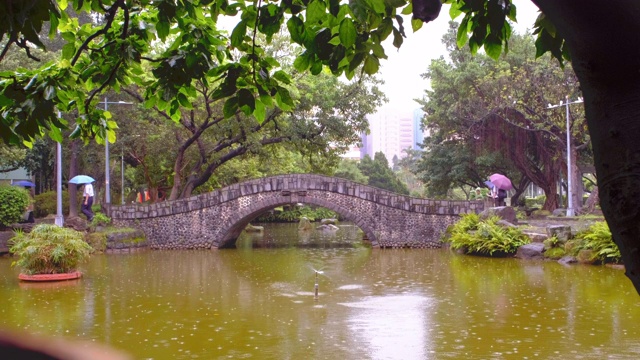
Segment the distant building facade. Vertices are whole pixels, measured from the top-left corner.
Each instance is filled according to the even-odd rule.
[[[413,117],[402,117],[390,111],[379,112],[368,117],[370,130],[370,134],[363,134],[362,137],[361,157],[368,155],[373,158],[376,152],[383,152],[390,163],[396,155],[399,159],[407,156],[403,149],[413,149],[420,150],[420,145],[424,140],[424,134],[421,129],[421,119],[425,113],[418,109],[413,112]]]
[[[14,181],[25,180],[32,180],[28,173],[26,169],[22,168],[19,169],[7,172],[0,172],[0,183],[9,184],[13,183]]]

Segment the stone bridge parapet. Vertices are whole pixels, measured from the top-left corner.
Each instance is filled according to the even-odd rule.
[[[374,247],[397,247],[428,248],[440,247],[440,237],[449,225],[455,222],[462,213],[480,213],[484,206],[483,202],[422,199],[398,194],[344,179],[312,174],[292,174],[255,179],[189,198],[146,205],[112,206],[108,211],[114,224],[139,228],[145,232],[150,247],[160,249],[192,249],[229,247],[234,245],[237,238],[248,223],[263,212],[283,205],[301,203],[325,207],[338,213],[361,228]]]

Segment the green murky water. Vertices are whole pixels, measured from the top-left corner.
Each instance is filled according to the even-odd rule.
[[[496,259],[459,256],[444,250],[373,250],[362,246],[346,247],[350,240],[319,231],[303,238],[304,247],[295,247],[297,232],[294,225],[269,227],[263,236],[244,237],[236,250],[204,251],[158,251],[94,256],[82,269],[84,277],[78,281],[44,284],[19,283],[10,259],[0,258],[0,325],[4,328],[99,342],[126,351],[138,359],[513,359],[634,359],[640,358],[640,297],[620,270],[590,266],[563,266],[553,262],[527,262],[511,259]],[[323,271],[319,278],[319,300],[314,300],[315,269]],[[337,234],[358,235],[352,228],[342,228]]]

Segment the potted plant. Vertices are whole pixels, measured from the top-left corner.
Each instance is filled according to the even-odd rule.
[[[11,253],[19,258],[11,264],[21,268],[19,279],[29,281],[50,281],[74,279],[80,277],[81,273],[77,269],[78,264],[88,259],[92,251],[92,247],[84,241],[82,233],[69,228],[64,228],[49,224],[41,224],[34,227],[30,233],[25,233],[20,230],[16,231],[14,236],[11,240],[12,245],[10,249]]]

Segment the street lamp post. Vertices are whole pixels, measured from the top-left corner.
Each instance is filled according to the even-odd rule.
[[[55,226],[62,227],[64,223],[64,218],[62,208],[62,153],[61,146],[60,142],[56,142],[56,197],[57,207],[55,219]],[[58,111],[58,118],[61,118],[61,113],[62,112]]]
[[[566,135],[567,169],[567,210],[566,217],[574,216],[572,184],[573,184],[572,178],[573,176],[571,169],[571,143],[570,122],[569,105],[579,103],[583,103],[583,99],[579,97],[578,100],[573,101],[569,101],[569,97],[566,96],[564,104],[561,100],[558,105],[553,105],[549,104],[548,109],[560,107],[565,105],[566,111]]]
[[[109,158],[110,160],[109,153],[109,146],[108,135],[105,138],[105,202],[107,206],[111,204],[110,187],[110,175]],[[108,104],[133,105],[135,103],[125,102],[123,101],[109,102],[106,96],[103,102],[104,106],[104,110],[108,112]]]
[[[121,154],[121,205],[124,205],[125,201],[124,192],[124,145],[121,150],[122,151]]]

